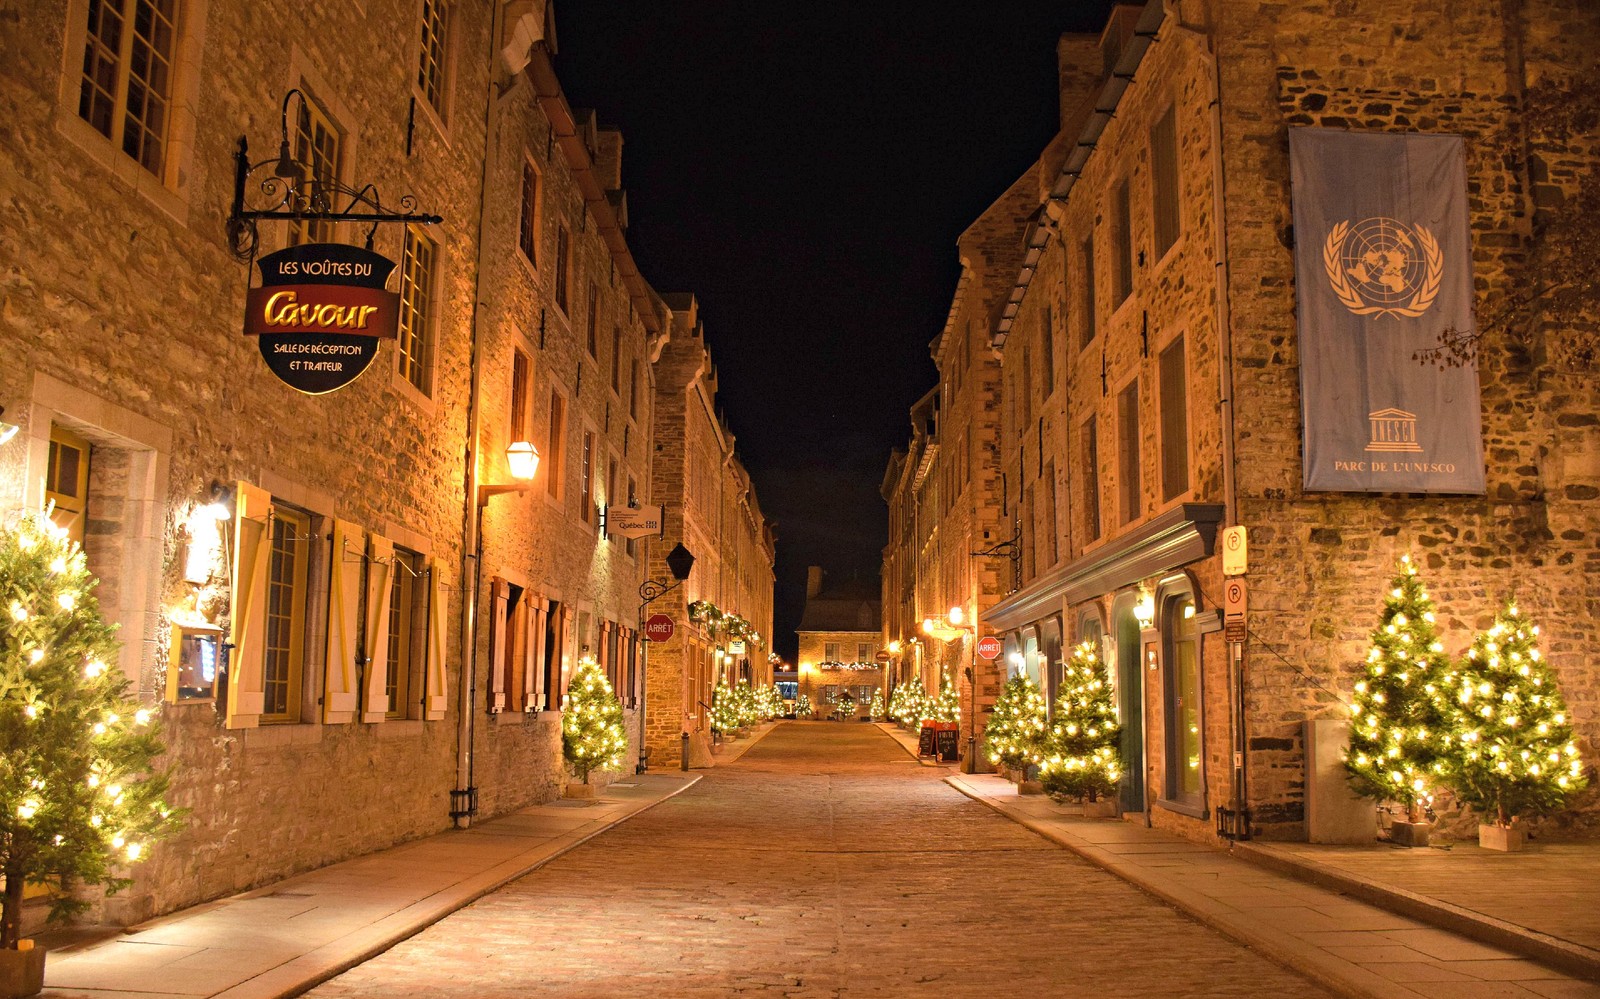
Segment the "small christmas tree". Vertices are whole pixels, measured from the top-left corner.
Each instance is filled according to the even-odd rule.
[[[710,717],[711,728],[718,733],[730,733],[739,727],[739,711],[734,692],[727,683],[726,678],[721,678],[714,689]]]
[[[854,717],[856,709],[855,702],[849,693],[847,692],[842,694],[837,704],[836,712],[840,718],[849,718]]]
[[[1008,680],[993,707],[984,733],[984,750],[992,762],[1002,764],[1011,770],[1022,771],[1029,765],[1042,763],[1046,728],[1046,702],[1040,690],[1025,671]]]
[[[743,728],[749,727],[757,723],[760,719],[760,712],[755,692],[747,680],[740,679],[734,688],[733,700],[734,708],[738,721],[738,727]]]
[[[873,718],[885,717],[886,706],[881,690],[876,690],[870,703],[868,710],[869,715]]]
[[[621,767],[627,743],[621,704],[603,670],[593,656],[586,651],[580,657],[578,666],[563,702],[563,755],[572,764],[582,782],[588,784],[591,771]]]
[[[44,513],[28,512],[0,527],[0,790],[0,869],[6,880],[0,924],[0,948],[17,949],[25,885],[42,885],[50,892],[50,919],[64,918],[86,905],[63,890],[78,884],[105,885],[114,892],[130,882],[114,875],[114,866],[145,858],[150,842],[174,829],[177,817],[163,799],[169,780],[151,766],[164,750],[149,712],[127,698],[128,681],[115,664],[118,648],[112,627],[102,621],[83,553]]]
[[[959,692],[947,670],[941,674],[941,683],[938,697],[929,706],[926,716],[938,722],[954,723],[959,722],[960,714]]]
[[[1457,682],[1434,626],[1434,608],[1408,555],[1403,557],[1397,577],[1393,580],[1367,657],[1366,676],[1355,684],[1349,745],[1343,759],[1356,791],[1364,796],[1395,801],[1405,805],[1410,821],[1421,821],[1435,789],[1449,780],[1452,747],[1450,694]]]
[[[1076,646],[1064,666],[1053,722],[1048,737],[1048,753],[1041,766],[1041,782],[1048,792],[1091,801],[1115,793],[1121,779],[1120,730],[1105,667],[1092,641],[1085,641]]]
[[[1452,784],[1458,799],[1472,806],[1486,823],[1509,827],[1515,819],[1540,816],[1560,809],[1568,796],[1582,790],[1587,783],[1563,699],[1537,644],[1538,627],[1524,620],[1513,602],[1496,620],[1488,632],[1477,636],[1456,678],[1455,697],[1459,718],[1456,742],[1459,756]]]
[[[895,696],[901,700],[894,717],[914,728],[919,726],[922,719],[930,716],[930,703],[920,677],[916,677],[896,689]]]
[[[802,719],[808,719],[812,717],[814,712],[809,696],[803,692],[798,695],[796,703],[796,717]]]

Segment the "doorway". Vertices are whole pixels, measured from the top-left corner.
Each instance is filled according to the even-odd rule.
[[[1145,775],[1143,725],[1143,675],[1141,659],[1141,629],[1134,615],[1132,596],[1118,599],[1113,615],[1116,654],[1117,704],[1121,729],[1121,751],[1125,769],[1121,795],[1121,809],[1125,812],[1142,812],[1145,808]]]

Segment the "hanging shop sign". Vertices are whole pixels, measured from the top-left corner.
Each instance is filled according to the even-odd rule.
[[[728,650],[729,654],[735,656],[741,656],[746,654],[746,643],[741,640],[736,640],[729,643]]]
[[[1473,332],[1473,247],[1470,233],[1464,141],[1458,135],[1360,132],[1345,129],[1297,128],[1290,129],[1305,489],[1316,491],[1483,494],[1486,486],[1477,366],[1441,366],[1418,362],[1418,352],[1437,348],[1445,331]]]
[[[875,655],[875,660],[880,663],[889,663],[892,659],[892,655],[886,651],[880,651]]]
[[[602,511],[604,533],[620,536],[630,540],[663,533],[664,509],[661,505],[642,507],[605,507]]]
[[[395,262],[369,250],[343,244],[307,244],[284,249],[260,258],[261,286],[248,291],[244,333],[257,338],[260,353],[272,373],[295,390],[315,396],[343,388],[365,371],[376,358],[380,340],[396,338],[399,313],[399,295],[384,289]]]

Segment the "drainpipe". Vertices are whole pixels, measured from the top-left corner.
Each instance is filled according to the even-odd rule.
[[[462,592],[460,654],[464,674],[459,686],[456,793],[451,814],[457,828],[467,828],[476,810],[476,789],[474,785],[474,761],[478,596],[481,579],[481,516],[477,501],[481,424],[481,382],[486,350],[481,327],[480,303],[483,299],[485,270],[488,258],[486,232],[490,206],[490,177],[497,146],[498,103],[504,92],[495,84],[503,4],[494,4],[492,14],[489,57],[490,77],[486,95],[484,159],[481,176],[477,240],[478,244],[471,323],[471,364],[464,483],[463,538],[460,580]]]

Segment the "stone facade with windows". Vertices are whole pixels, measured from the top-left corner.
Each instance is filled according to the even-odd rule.
[[[184,830],[133,871],[136,883],[97,915],[126,923],[445,828],[453,819],[495,815],[556,795],[562,772],[558,713],[564,680],[585,648],[605,665],[627,707],[635,764],[644,675],[636,592],[646,573],[644,545],[602,533],[603,507],[653,498],[654,360],[668,335],[668,316],[625,251],[619,136],[567,106],[552,68],[546,5],[389,0],[278,12],[267,35],[246,7],[195,0],[70,0],[26,7],[1,24],[0,111],[12,125],[0,139],[0,196],[17,209],[0,218],[0,406],[22,432],[0,448],[0,511],[55,501],[58,519],[82,540],[105,614],[122,629],[121,667],[145,702],[160,705],[176,804],[193,810]],[[304,396],[274,378],[238,325],[253,269],[231,252],[226,225],[241,134],[258,160],[272,158],[282,114],[305,176],[378,186],[387,205],[409,193],[440,225],[378,225],[372,248],[398,264],[387,286],[401,295],[401,338],[381,346],[372,368],[336,393]],[[363,242],[367,230],[347,221],[262,222],[256,256],[303,241]],[[511,480],[507,447],[522,440],[544,457],[530,488],[496,492]],[[771,601],[770,536],[766,537],[766,607]],[[561,282],[596,291],[562,299]]]
[[[1287,132],[1294,125],[1465,135],[1478,314],[1489,316],[1535,236],[1538,217],[1565,203],[1597,165],[1590,143],[1531,129],[1519,113],[1528,87],[1573,81],[1594,68],[1600,14],[1574,0],[1542,0],[1508,15],[1496,4],[1457,4],[1450,18],[1368,2],[1304,4],[1267,20],[1234,0],[1183,0],[1115,8],[1103,35],[1060,39],[1062,132],[1037,162],[1032,219],[1011,229],[1020,261],[989,330],[1000,364],[1000,508],[1021,542],[1020,574],[1007,595],[982,615],[982,629],[1004,636],[1010,668],[1035,671],[1048,688],[1070,643],[1094,640],[1109,660],[1125,731],[1123,809],[1199,839],[1243,834],[1287,839],[1306,836],[1303,728],[1308,719],[1339,718],[1399,556],[1408,552],[1424,567],[1450,651],[1457,654],[1511,592],[1544,629],[1546,655],[1559,671],[1586,759],[1600,746],[1600,694],[1584,665],[1596,652],[1581,611],[1593,586],[1595,424],[1586,373],[1562,366],[1556,346],[1575,331],[1531,322],[1550,349],[1530,352],[1499,328],[1486,331],[1479,362],[1488,494],[1476,497],[1315,493],[1301,489],[1300,414]],[[1236,659],[1222,636],[1219,529],[1234,523],[1251,531],[1249,636]],[[905,516],[902,495],[889,488],[892,538],[884,575],[904,593],[923,586],[894,527]],[[1594,828],[1592,800],[1544,827],[1566,833]],[[1337,47],[1320,42],[1330,22],[1348,29]],[[911,460],[896,456],[890,474],[905,480]]]
[[[883,640],[881,604],[870,586],[848,580],[827,586],[823,568],[810,565],[807,580],[807,597],[798,629],[797,692],[807,694],[817,718],[837,717],[846,720],[866,716],[875,693],[887,700],[891,670],[877,660],[878,653],[887,648]],[[840,706],[847,694],[856,711],[845,713]]]

